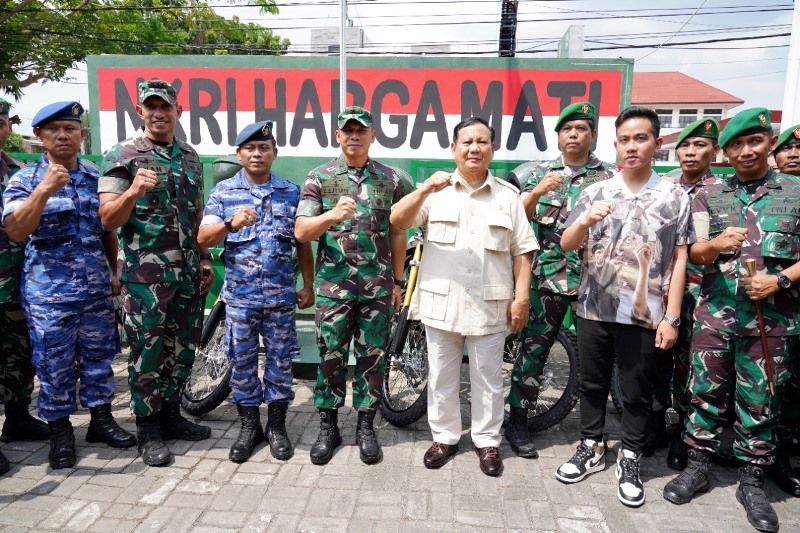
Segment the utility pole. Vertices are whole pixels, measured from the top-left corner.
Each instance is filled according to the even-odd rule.
[[[518,0],[503,0],[502,5],[499,38],[499,57],[515,57],[516,45],[517,21]]]
[[[340,111],[346,107],[347,94],[346,89],[347,68],[346,63],[347,35],[348,18],[347,7],[347,0],[340,0],[341,15],[340,20],[340,77],[339,81],[340,97]]]
[[[800,84],[800,2],[795,0],[792,22],[792,27],[788,60],[785,82],[784,96],[782,110],[781,130],[784,130],[796,124],[800,123],[800,106],[797,101],[798,95],[798,84]]]

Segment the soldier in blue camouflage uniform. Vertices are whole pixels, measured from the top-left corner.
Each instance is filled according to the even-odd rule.
[[[778,519],[763,490],[764,474],[776,460],[776,431],[783,389],[789,378],[789,358],[800,329],[797,318],[800,294],[796,285],[800,275],[800,178],[774,172],[767,163],[770,150],[775,143],[767,109],[758,108],[742,111],[730,120],[720,137],[720,144],[735,171],[735,176],[705,185],[695,196],[692,209],[698,240],[690,249],[692,262],[705,265],[700,295],[695,312],[695,326],[692,343],[691,406],[685,429],[685,440],[690,447],[687,468],[664,487],[664,498],[678,505],[690,501],[695,493],[709,490],[708,455],[717,449],[730,395],[734,394],[736,416],[734,453],[744,464],[739,469],[740,480],[736,495],[754,528],[765,531],[778,531]],[[765,333],[768,350],[773,362],[773,375],[768,377],[760,333]],[[756,276],[748,277],[744,260],[756,259]],[[760,301],[764,319],[764,331],[760,331],[755,300]],[[775,394],[770,394],[769,379],[774,380]]]
[[[785,491],[792,496],[800,497],[800,473],[791,467],[790,454],[797,454],[800,449],[800,359],[798,355],[800,344],[796,343],[792,359],[793,363],[790,379],[785,386],[780,418],[777,432],[778,442],[776,461],[769,471],[774,481]],[[773,153],[778,171],[782,173],[800,177],[800,123],[783,131],[780,135]]]
[[[342,442],[338,427],[338,409],[344,405],[348,355],[351,338],[355,338],[356,365],[353,383],[353,407],[358,410],[357,440],[362,461],[368,464],[378,462],[383,455],[372,426],[376,408],[379,404],[384,370],[383,352],[389,330],[390,306],[399,306],[405,255],[405,233],[389,224],[390,207],[406,194],[407,186],[392,169],[368,157],[369,148],[375,137],[371,113],[360,107],[346,107],[339,115],[336,137],[342,148],[342,155],[309,172],[298,206],[295,234],[299,243],[319,239],[316,284],[317,306],[316,314],[317,334],[321,358],[314,404],[319,408],[321,424],[319,436],[310,453],[312,464],[326,464],[331,458],[334,451]]]
[[[255,446],[266,437],[273,457],[284,461],[292,457],[292,448],[285,427],[287,409],[294,396],[292,389],[292,359],[299,354],[295,326],[295,303],[302,309],[313,305],[313,258],[310,243],[297,244],[297,255],[305,287],[297,292],[292,252],[295,247],[294,218],[299,199],[300,188],[271,172],[271,166],[278,152],[272,132],[272,121],[248,125],[236,138],[237,154],[244,167],[235,176],[217,184],[210,194],[198,236],[200,245],[213,246],[224,240],[225,280],[221,296],[226,305],[226,340],[232,371],[230,383],[241,422],[240,433],[229,454],[231,461],[244,462],[250,457]],[[266,356],[263,385],[258,377],[259,333],[263,339]],[[259,405],[265,402],[268,406],[268,421],[264,432],[260,426]]]
[[[653,392],[653,406],[648,437],[643,452],[644,457],[652,455],[656,449],[670,445],[667,461],[669,467],[678,470],[685,468],[688,450],[682,438],[683,427],[689,406],[689,384],[692,334],[694,323],[693,314],[700,291],[703,267],[688,262],[686,270],[686,284],[684,296],[682,301],[678,340],[672,350],[656,350],[659,361],[659,369]],[[720,126],[714,118],[703,118],[686,126],[680,133],[676,141],[676,150],[682,173],[677,181],[692,199],[703,188],[707,180],[713,180],[710,166],[719,152],[718,138]],[[679,416],[679,423],[671,439],[666,426],[667,410],[671,405]]]
[[[547,358],[569,307],[575,301],[580,278],[580,261],[578,251],[566,252],[560,247],[561,225],[566,220],[582,190],[590,184],[611,177],[614,166],[601,162],[590,149],[597,139],[597,115],[594,105],[589,102],[578,102],[564,108],[557,120],[555,129],[562,154],[555,160],[543,162],[534,168],[522,192],[523,204],[542,249],[533,258],[533,278],[530,294],[531,307],[529,319],[523,333],[523,356],[515,361],[508,401],[510,405],[510,422],[507,426],[505,436],[514,451],[521,457],[537,457],[538,453],[528,431],[528,411],[535,409],[539,393],[539,385]]]
[[[51,435],[50,464],[53,469],[73,467],[75,463],[75,440],[69,416],[76,411],[76,368],[80,383],[79,397],[82,405],[90,408],[91,420],[86,436],[88,442],[103,442],[113,447],[126,448],[135,445],[134,436],[120,428],[111,415],[114,381],[111,362],[120,349],[111,296],[110,268],[116,269],[117,239],[113,232],[105,231],[98,216],[97,169],[77,158],[86,131],[81,126],[82,107],[76,102],[59,102],[40,109],[32,122],[33,130],[44,146],[45,153],[36,164],[21,170],[13,176],[3,194],[3,221],[10,239],[19,242],[27,240],[20,292],[29,328],[33,363],[41,385],[38,400],[39,416],[49,423]]]
[[[210,438],[210,428],[195,424],[182,416],[180,410],[180,397],[193,365],[202,316],[201,284],[208,289],[213,279],[210,255],[204,247],[198,247],[196,237],[202,212],[203,189],[201,164],[198,155],[189,145],[175,137],[175,129],[182,112],[175,89],[162,79],[139,83],[137,112],[144,123],[144,129],[136,131],[132,139],[114,146],[106,155],[101,167],[100,191],[100,215],[106,228],[119,228],[124,261],[121,275],[126,338],[131,348],[129,367],[132,412],[136,416],[139,450],[145,463],[151,466],[166,465],[171,459],[171,453],[163,440],[172,438],[194,441]]]

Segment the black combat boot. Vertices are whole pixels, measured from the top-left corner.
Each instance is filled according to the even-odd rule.
[[[682,415],[678,422],[677,427],[671,441],[669,451],[667,455],[666,463],[669,468],[677,470],[681,470],[686,469],[688,457],[688,446],[683,439],[684,418]]]
[[[648,429],[644,444],[642,448],[642,455],[646,457],[652,456],[657,449],[667,447],[670,443],[670,437],[666,427],[666,411],[662,410],[655,410],[651,412],[648,422]]]
[[[374,419],[376,412],[374,409],[363,411],[358,411],[358,418],[356,432],[356,441],[359,448],[361,461],[366,464],[373,464],[379,462],[382,457],[382,450],[375,433],[373,425]]]
[[[51,434],[47,424],[36,418],[30,414],[27,402],[14,401],[5,403],[5,419],[0,436],[0,441],[4,442],[23,441],[38,441],[47,440]]]
[[[183,417],[180,410],[180,401],[175,402],[164,402],[159,417],[162,438],[166,440],[173,439],[192,441],[200,441],[210,438],[211,434],[211,430],[209,427],[196,424]]]
[[[764,481],[764,470],[759,465],[748,463],[739,467],[739,485],[736,491],[737,501],[742,504],[745,509],[748,520],[753,527],[760,531],[777,532],[779,528],[779,523],[777,515],[773,509],[763,489]]]
[[[86,442],[101,442],[115,448],[128,448],[136,444],[136,439],[132,434],[120,427],[112,415],[110,403],[90,408],[90,413],[91,417],[86,436]]]
[[[75,442],[73,429],[68,416],[54,421],[48,422],[50,433],[50,441],[51,445],[49,453],[49,462],[52,469],[72,468],[76,463]]]
[[[158,414],[153,414],[145,417],[137,416],[136,418],[138,450],[144,463],[149,466],[161,466],[165,465],[171,461],[172,456],[167,446],[163,441],[161,431]]]
[[[505,436],[513,451],[519,456],[525,458],[538,458],[538,452],[531,438],[528,427],[528,410],[524,408],[517,408],[511,407],[510,414],[506,427]]]
[[[338,409],[319,409],[320,425],[320,431],[316,441],[310,451],[310,459],[313,464],[322,465],[328,463],[331,459],[336,448],[342,444],[342,440],[338,426]]]
[[[287,460],[291,458],[293,454],[292,446],[286,431],[286,416],[289,404],[285,401],[268,403],[268,420],[266,426],[266,438],[269,444],[271,453],[273,457],[279,460]]]
[[[704,451],[691,448],[687,452],[688,458],[688,462],[686,467],[681,474],[666,484],[663,490],[663,497],[667,500],[675,504],[681,505],[689,502],[697,492],[707,492],[710,488],[710,484],[708,475],[709,463],[709,454]]]
[[[237,409],[241,423],[240,432],[236,440],[230,449],[229,458],[232,462],[241,463],[247,461],[252,454],[256,445],[264,440],[264,433],[261,427],[259,408],[258,406],[242,406],[237,404]]]
[[[0,452],[0,475],[7,473],[10,469],[10,463],[8,459],[5,455]]]
[[[779,449],[777,453],[775,463],[766,468],[767,471],[775,483],[784,491],[794,497],[800,497],[800,476],[797,471],[792,468],[789,454]]]

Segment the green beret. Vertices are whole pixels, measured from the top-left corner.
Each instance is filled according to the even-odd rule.
[[[769,110],[765,108],[752,108],[740,112],[730,119],[721,134],[719,140],[720,147],[724,147],[736,138],[745,135],[750,135],[762,132],[771,132],[772,129]]]
[[[11,114],[10,113],[11,104],[9,102],[2,98],[0,98],[0,114],[7,115]]]
[[[690,124],[683,129],[679,135],[676,142],[676,147],[679,147],[685,138],[696,137],[705,137],[717,140],[719,137],[719,124],[714,118],[704,118]]]
[[[596,121],[596,110],[594,105],[589,102],[578,102],[568,106],[563,109],[556,122],[555,131],[558,132],[564,122],[575,120],[590,120],[594,122]]]
[[[773,152],[777,152],[782,146],[789,144],[795,144],[800,143],[800,124],[798,124],[789,128],[781,133],[778,139],[777,144]]]

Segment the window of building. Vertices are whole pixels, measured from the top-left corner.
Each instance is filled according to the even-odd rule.
[[[672,117],[672,110],[668,109],[655,109],[655,111],[658,116],[662,128],[671,128],[673,120]]]
[[[698,109],[679,109],[679,127],[683,128],[684,127],[694,122],[698,119],[697,114]]]
[[[722,119],[722,109],[705,109],[704,113],[704,117],[717,119],[718,121]]]
[[[660,162],[664,162],[669,161],[669,158],[670,150],[660,150],[655,154],[654,159],[655,161]]]

